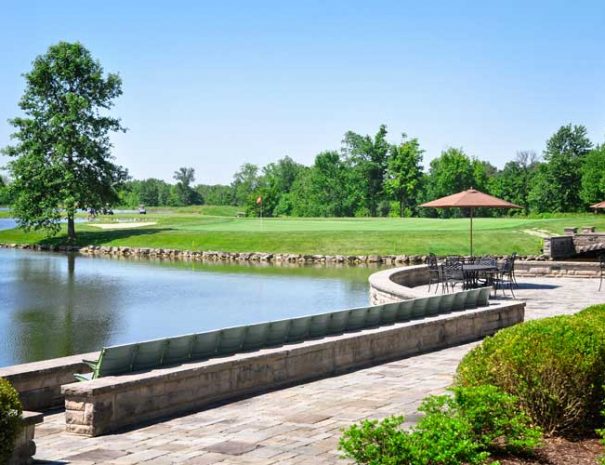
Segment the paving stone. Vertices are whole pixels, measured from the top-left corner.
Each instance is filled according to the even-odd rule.
[[[162,465],[169,463],[199,465],[229,464],[298,465],[344,464],[337,451],[337,442],[342,430],[355,421],[366,418],[380,419],[393,414],[405,414],[408,426],[418,419],[417,407],[422,399],[429,394],[441,393],[450,385],[459,361],[477,342],[376,366],[346,374],[276,391],[118,434],[96,438],[86,438],[67,434],[64,430],[64,414],[60,412],[45,416],[45,422],[36,427],[37,460],[67,461],[84,465],[95,463]],[[573,313],[589,305],[605,301],[605,293],[597,293],[598,280],[553,278],[524,279],[515,294],[521,300],[526,300],[526,319]]]
[[[230,455],[240,455],[253,450],[257,448],[258,444],[242,442],[240,441],[223,441],[225,442],[216,443],[205,447],[206,451]]]
[[[330,416],[326,415],[319,414],[313,413],[304,413],[286,418],[286,422],[296,423],[309,424],[313,424],[321,422],[330,418]]]
[[[102,462],[113,460],[128,455],[128,452],[118,450],[104,449],[94,449],[89,451],[65,457],[65,458],[71,462],[80,461]]]

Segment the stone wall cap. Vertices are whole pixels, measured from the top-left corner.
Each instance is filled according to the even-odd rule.
[[[41,423],[44,421],[44,417],[43,413],[30,411],[23,411],[22,414],[22,425],[27,426]]]
[[[413,266],[398,267],[385,270],[374,273],[368,278],[371,287],[379,291],[388,293],[403,299],[410,299],[429,296],[428,292],[425,292],[398,284],[394,280],[395,277],[403,273],[413,273],[418,270],[427,268],[427,265],[411,265]]]
[[[64,367],[73,366],[75,368],[82,363],[82,359],[93,360],[99,357],[100,351],[93,352],[39,361],[21,364],[0,368],[0,377],[14,381],[21,377],[29,376],[33,374],[38,376],[47,372],[55,372],[58,367]]]

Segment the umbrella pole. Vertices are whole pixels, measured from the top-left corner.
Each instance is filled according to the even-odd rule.
[[[471,206],[470,211],[470,255],[472,258],[473,254],[473,209]]]

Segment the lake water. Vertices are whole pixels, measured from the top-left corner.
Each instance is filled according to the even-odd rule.
[[[337,268],[254,266],[100,258],[8,249],[0,249],[0,366],[39,360],[98,350],[103,346],[202,331],[224,327],[368,305],[368,278],[375,269],[361,268]]]

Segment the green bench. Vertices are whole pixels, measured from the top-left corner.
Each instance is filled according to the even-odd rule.
[[[109,376],[147,370],[194,361],[201,361],[212,358],[232,355],[237,353],[304,341],[308,339],[317,338],[370,328],[457,311],[485,306],[488,302],[490,288],[480,288],[449,294],[431,296],[376,306],[357,308],[250,325],[227,328],[206,332],[108,347],[103,348],[97,361],[84,361],[93,371],[88,374],[75,374],[76,379],[83,381]]]

